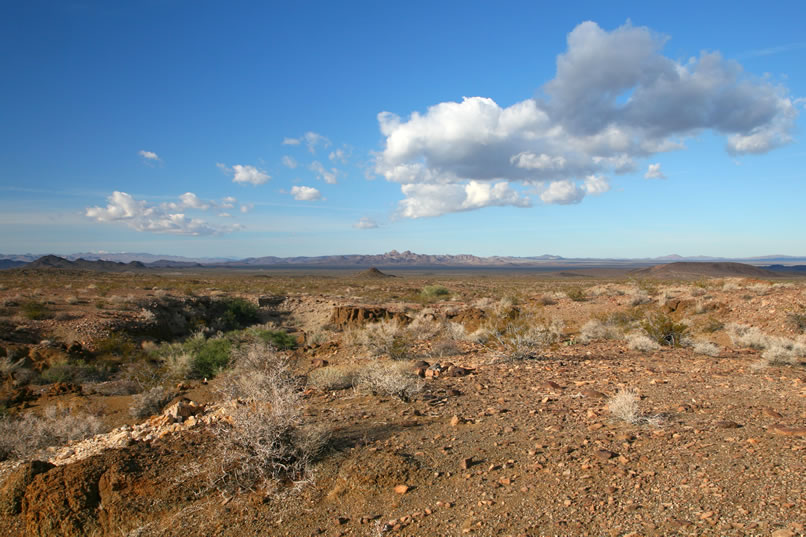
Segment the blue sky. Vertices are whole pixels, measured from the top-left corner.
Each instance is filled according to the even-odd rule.
[[[145,252],[203,257],[379,253],[393,249],[430,253],[527,256],[549,253],[570,257],[643,257],[669,254],[741,257],[778,253],[805,256],[806,159],[802,116],[806,94],[806,3],[675,2],[672,9],[655,2],[567,2],[560,7],[534,2],[201,2],[179,1],[101,2],[26,1],[0,4],[0,69],[0,249],[1,253]]]

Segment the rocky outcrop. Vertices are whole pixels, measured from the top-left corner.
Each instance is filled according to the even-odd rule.
[[[332,311],[330,323],[337,326],[359,325],[371,322],[375,322],[387,320],[392,320],[401,322],[405,324],[411,323],[411,318],[401,312],[394,312],[381,307],[347,306],[335,306]]]

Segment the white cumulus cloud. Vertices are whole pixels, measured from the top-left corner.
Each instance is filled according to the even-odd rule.
[[[649,179],[666,179],[666,177],[661,170],[661,163],[652,163],[648,165],[647,171],[644,175],[644,178]]]
[[[374,229],[379,227],[377,223],[373,220],[367,217],[363,217],[353,224],[353,227],[357,229]]]
[[[86,216],[102,223],[115,222],[120,222],[138,231],[196,236],[230,232],[243,228],[239,225],[214,225],[200,219],[187,216],[184,212],[177,212],[185,208],[191,208],[205,210],[213,206],[200,200],[194,193],[186,193],[180,196],[180,202],[165,203],[158,205],[151,205],[143,200],[137,200],[128,193],[116,191],[107,198],[108,203],[106,207],[95,206],[87,208],[84,212]]]
[[[767,80],[747,75],[739,64],[714,52],[702,52],[698,57],[679,62],[660,53],[668,38],[645,28],[627,24],[608,32],[593,22],[583,22],[567,36],[567,50],[558,56],[556,76],[542,87],[538,95],[504,108],[488,97],[466,97],[460,102],[442,102],[404,118],[386,111],[377,116],[385,143],[375,162],[375,172],[400,185],[406,198],[401,202],[403,216],[414,218],[495,205],[522,203],[523,197],[495,196],[470,202],[465,188],[472,184],[506,184],[536,188],[545,203],[579,203],[586,194],[600,194],[610,189],[604,175],[636,172],[636,161],[663,152],[685,149],[684,142],[706,129],[726,138],[726,150],[731,154],[763,153],[791,141],[797,109],[787,90]]]
[[[288,168],[290,169],[294,169],[298,167],[298,162],[292,157],[287,155],[282,157],[282,164]]]
[[[304,201],[313,201],[322,199],[321,192],[317,189],[312,187],[304,186],[292,186],[290,193],[294,198],[295,200]]]
[[[282,144],[285,145],[300,145],[301,141],[300,139],[287,137],[283,139]]]
[[[144,150],[140,150],[138,153],[141,157],[147,160],[154,161],[159,161],[161,160],[159,156],[154,152]]]
[[[471,181],[466,184],[433,184],[415,183],[402,185],[401,190],[405,197],[400,203],[399,211],[402,217],[411,218],[431,217],[451,212],[466,211],[491,206],[505,206],[528,207],[532,204],[530,200],[512,189],[507,182],[500,182],[495,184],[476,181]]]
[[[230,167],[222,163],[217,163],[216,166],[227,174],[232,174],[233,178],[232,181],[240,184],[248,183],[257,186],[265,183],[272,178],[265,172],[265,171],[250,165],[241,165],[237,164]]]

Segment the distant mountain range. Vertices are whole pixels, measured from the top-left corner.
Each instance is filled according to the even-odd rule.
[[[408,251],[400,252],[394,250],[382,254],[285,257],[267,256],[241,259],[221,258],[190,258],[178,256],[165,256],[143,253],[80,253],[62,256],[49,255],[37,256],[32,254],[12,255],[0,255],[0,269],[20,267],[35,268],[64,268],[113,271],[140,270],[150,268],[195,268],[208,267],[231,268],[292,267],[389,267],[482,267],[519,268],[540,267],[544,268],[561,267],[645,267],[654,265],[681,262],[734,262],[767,267],[775,266],[775,270],[804,271],[799,265],[806,265],[806,257],[775,255],[733,259],[704,256],[685,257],[677,255],[671,255],[654,258],[621,259],[617,258],[565,258],[554,255],[546,255],[523,257],[502,256],[482,257],[467,254],[461,255],[419,254]]]

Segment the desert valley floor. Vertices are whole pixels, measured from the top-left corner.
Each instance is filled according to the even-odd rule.
[[[277,271],[151,270],[118,273],[26,268],[0,271],[0,534],[12,536],[385,536],[546,536],[753,535],[793,537],[806,531],[806,279],[711,271],[700,273],[601,271],[546,272],[468,271]]]

